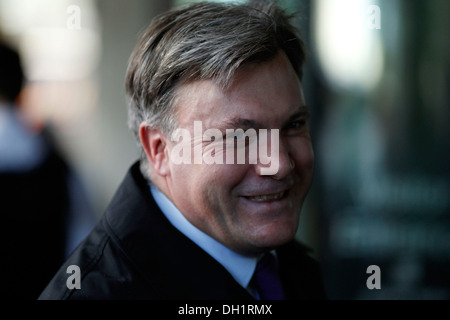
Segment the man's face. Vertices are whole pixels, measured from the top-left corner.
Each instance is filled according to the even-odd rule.
[[[183,164],[169,163],[169,173],[167,177],[167,195],[192,224],[231,249],[244,254],[255,254],[286,243],[294,237],[298,226],[300,211],[312,179],[314,158],[308,124],[308,115],[299,80],[284,53],[280,53],[272,60],[263,64],[248,66],[237,72],[232,86],[224,92],[212,80],[202,80],[191,82],[180,87],[176,104],[178,124],[194,137],[194,121],[201,121],[203,132],[212,128],[222,130],[226,142],[225,133],[226,129],[263,129],[267,129],[268,151],[275,141],[271,141],[271,129],[279,129],[279,165],[277,173],[272,175],[261,175],[261,168],[270,166],[259,162],[252,164],[246,159],[245,164],[206,164]],[[215,142],[192,138],[193,148],[212,149]],[[174,148],[176,142],[169,142],[167,155]]]

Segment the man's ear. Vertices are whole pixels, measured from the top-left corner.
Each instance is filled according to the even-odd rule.
[[[143,122],[140,126],[139,131],[139,135],[141,144],[146,154],[148,160],[150,164],[158,175],[165,176],[169,174],[169,162],[167,146],[165,137],[162,133],[158,128],[151,128]]]

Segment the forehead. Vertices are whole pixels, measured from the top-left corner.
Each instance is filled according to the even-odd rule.
[[[203,121],[208,127],[236,118],[246,119],[265,124],[269,127],[276,127],[276,123],[284,121],[305,104],[299,79],[284,53],[280,53],[273,59],[267,63],[248,65],[237,71],[230,86],[225,90],[212,80],[197,80],[183,85],[178,88],[175,103],[178,123],[182,126],[191,126],[194,121]]]

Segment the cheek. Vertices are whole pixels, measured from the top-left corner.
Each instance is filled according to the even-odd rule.
[[[245,175],[245,165],[235,165],[225,164],[207,165],[203,164],[201,172],[198,177],[196,184],[191,185],[191,199],[194,199],[196,209],[197,226],[203,226],[205,230],[211,230],[212,226],[220,227],[228,224],[229,219],[233,219],[233,214],[236,210],[237,203],[236,198],[233,193],[234,187],[240,183]],[[196,194],[192,194],[192,188],[196,188]]]
[[[230,164],[193,164],[189,165],[181,164],[172,164],[171,169],[172,181],[178,182],[173,186],[178,189],[182,188],[187,193],[191,194],[191,197],[200,198],[203,193],[204,195],[214,193],[214,197],[218,200],[222,199],[226,202],[229,202],[232,195],[233,188],[238,185],[244,178],[248,170],[248,166],[244,165]]]
[[[212,165],[208,173],[208,179],[204,180],[202,192],[203,202],[208,204],[214,216],[223,223],[234,215],[231,213],[236,211],[238,197],[234,194],[235,187],[239,185],[245,177],[249,166],[243,165],[223,164],[221,165]]]
[[[222,193],[222,197],[233,197],[233,190],[236,186],[240,184],[245,177],[248,171],[248,165],[228,164],[217,164],[215,165],[210,165],[207,171],[208,172],[204,172],[204,177],[209,176],[208,181],[209,187],[214,187]],[[230,201],[229,199],[226,201]]]
[[[314,167],[314,153],[312,145],[310,140],[305,139],[299,143],[297,143],[295,148],[293,148],[291,153],[297,170],[299,170],[303,172],[312,174]]]
[[[192,165],[180,164],[175,164],[171,163],[170,169],[170,173],[173,181],[177,181],[181,184],[188,184],[194,180],[195,178],[195,173],[193,169],[194,169]]]
[[[177,202],[184,207],[190,208],[195,201],[194,197],[198,194],[198,190],[196,190],[196,185],[198,189],[199,183],[198,178],[193,170],[192,165],[176,164],[172,164],[170,170],[170,191],[174,197],[173,201]]]

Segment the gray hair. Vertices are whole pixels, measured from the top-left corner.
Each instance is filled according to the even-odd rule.
[[[302,68],[305,58],[303,44],[296,29],[290,21],[291,16],[271,2],[263,1],[254,1],[255,5],[231,5],[203,2],[172,10],[154,18],[139,40],[130,58],[126,78],[126,90],[128,101],[129,126],[136,138],[141,152],[141,169],[144,175],[148,176],[148,162],[142,147],[139,142],[139,127],[143,121],[151,128],[159,128],[165,136],[169,136],[177,126],[174,102],[177,87],[190,81],[202,79],[212,79],[225,88],[229,85],[236,71],[244,65],[269,61],[281,50],[285,52],[298,77],[302,79]]]

